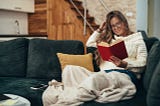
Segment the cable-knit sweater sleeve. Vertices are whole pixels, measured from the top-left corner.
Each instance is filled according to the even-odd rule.
[[[147,51],[145,43],[142,36],[141,37],[141,33],[136,33],[136,34],[129,36],[130,37],[126,40],[125,44],[126,42],[126,46],[129,57],[124,60],[128,63],[127,68],[128,68],[130,69],[131,67],[132,71],[137,71],[136,70],[136,68],[144,67],[146,64],[147,55]],[[135,70],[134,69],[135,67]]]
[[[124,61],[126,61],[128,63],[127,68],[128,69],[136,73],[140,73],[142,72],[144,67],[146,64],[147,55],[147,51],[145,43],[141,34],[142,33],[135,33],[126,37],[122,37],[122,36],[120,37],[116,36],[114,37],[118,40],[119,39],[124,39],[128,55],[128,58],[124,59]],[[87,47],[96,47],[97,49],[97,46],[96,41],[98,37],[101,34],[95,31],[89,38],[86,44]],[[113,63],[109,61],[103,61],[100,66],[101,70],[114,69],[123,69],[120,67],[118,67]]]
[[[96,41],[98,37],[98,36],[101,34],[96,31],[94,31],[92,35],[91,35],[86,43],[86,46],[89,47],[96,47],[97,49]]]

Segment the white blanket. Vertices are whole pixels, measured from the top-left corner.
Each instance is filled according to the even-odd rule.
[[[43,100],[44,106],[77,106],[85,102],[86,101],[95,100],[95,101],[103,103],[114,102],[121,100],[129,99],[133,97],[136,92],[136,88],[135,86],[131,81],[130,77],[125,74],[117,72],[114,72],[106,73],[102,71],[100,72],[91,72],[82,67],[76,66],[67,66],[63,71],[63,76],[62,74],[63,79],[63,83],[57,82],[56,80],[52,80],[49,84],[50,85],[45,91],[43,94]]]

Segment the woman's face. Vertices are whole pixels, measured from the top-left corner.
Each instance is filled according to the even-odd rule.
[[[126,36],[125,28],[126,30],[125,25],[121,20],[120,21],[117,17],[113,17],[110,22],[111,27],[113,32],[117,35],[122,36]]]

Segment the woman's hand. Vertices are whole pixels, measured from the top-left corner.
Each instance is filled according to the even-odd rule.
[[[99,27],[97,30],[97,32],[101,33],[106,27],[106,22],[103,22]]]
[[[109,61],[113,63],[117,66],[119,67],[126,68],[127,66],[127,62],[123,61],[120,59],[114,56],[111,56],[109,60]]]

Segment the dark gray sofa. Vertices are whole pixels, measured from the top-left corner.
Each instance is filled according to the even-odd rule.
[[[61,70],[58,58],[57,59],[56,53],[59,52],[70,54],[84,54],[84,46],[82,42],[74,40],[74,41],[67,40],[63,40],[57,41],[58,40],[36,39],[32,39],[21,38],[17,39],[8,41],[0,42],[0,93],[3,94],[14,94],[22,96],[26,98],[31,102],[31,106],[42,106],[42,102],[41,98],[43,90],[33,90],[29,87],[34,86],[41,83],[46,84],[52,79],[55,79],[59,81],[61,80]]]
[[[84,46],[82,42],[78,41],[63,40],[57,41],[59,40],[36,39],[31,39],[31,40],[23,38],[2,42],[0,42],[0,93],[7,93],[14,94],[22,96],[26,98],[30,101],[32,106],[42,106],[42,102],[41,98],[43,91],[41,90],[34,90],[30,89],[30,86],[33,86],[39,83],[47,84],[51,79],[55,79],[61,82],[61,71],[60,64],[56,55],[57,52],[60,52],[70,54],[84,54]],[[144,37],[147,47],[149,53],[148,56],[146,69],[141,80],[139,81],[137,93],[133,99],[127,100],[111,103],[99,103],[92,101],[87,102],[81,105],[84,106],[158,106],[160,103],[160,65],[159,61],[160,57],[160,43],[158,39],[154,38],[150,38]],[[94,53],[95,48],[87,47],[87,52]],[[95,71],[98,69],[93,59]]]

